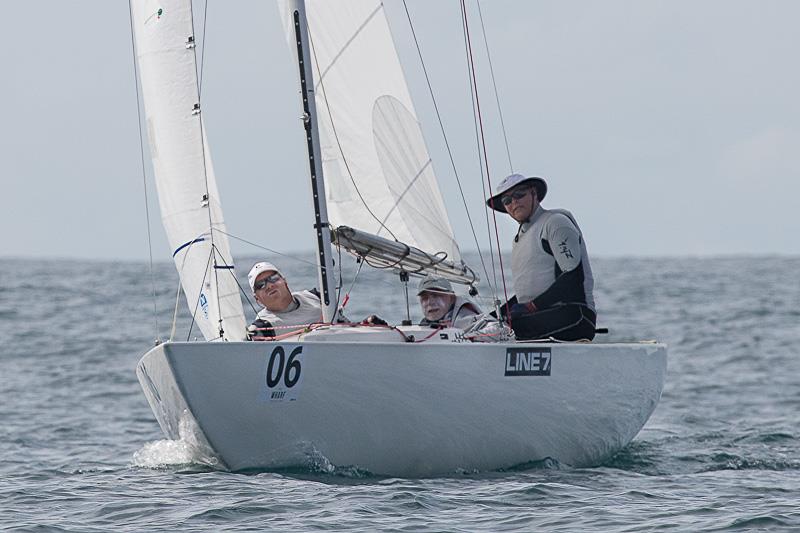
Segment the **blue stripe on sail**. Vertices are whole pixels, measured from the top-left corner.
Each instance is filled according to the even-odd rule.
[[[231,266],[225,265],[214,265],[214,268],[217,269],[226,269],[233,270],[234,268],[234,266],[230,265]]]
[[[188,242],[187,242],[183,244],[174,251],[173,256],[174,257],[183,249],[198,242],[206,241],[204,237],[200,237]]]

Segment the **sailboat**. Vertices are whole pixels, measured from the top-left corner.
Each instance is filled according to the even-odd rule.
[[[514,341],[476,342],[459,329],[405,325],[387,328],[332,323],[337,310],[331,251],[331,242],[375,264],[415,275],[433,273],[465,285],[475,285],[478,276],[463,262],[451,228],[380,0],[316,1],[288,0],[282,4],[290,46],[297,64],[315,221],[319,279],[324,323],[268,342],[246,342],[244,314],[232,270],[234,266],[205,135],[197,79],[191,0],[134,0],[131,10],[147,128],[163,219],[190,312],[205,337],[203,342],[162,342],[147,352],[137,364],[137,375],[157,421],[168,439],[189,439],[211,464],[233,471],[307,466],[310,462],[357,468],[374,474],[412,477],[503,469],[547,459],[574,466],[598,465],[628,444],[644,426],[660,399],[666,372],[667,348],[661,343],[555,343]]]

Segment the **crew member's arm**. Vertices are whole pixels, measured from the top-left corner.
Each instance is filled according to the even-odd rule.
[[[547,308],[559,302],[585,302],[584,283],[584,271],[582,263],[581,242],[581,236],[574,224],[567,216],[559,213],[552,216],[548,222],[542,244],[553,256],[555,260],[555,281],[547,290],[533,300],[533,311]]]

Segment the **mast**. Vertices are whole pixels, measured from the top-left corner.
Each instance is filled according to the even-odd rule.
[[[289,0],[288,5],[295,39],[300,85],[300,92],[304,111],[303,118],[309,161],[309,173],[315,216],[314,227],[317,239],[317,259],[321,304],[323,321],[329,323],[333,321],[336,310],[333,295],[334,287],[330,228],[327,212],[325,189],[320,154],[319,130],[315,104],[313,76],[304,0]]]

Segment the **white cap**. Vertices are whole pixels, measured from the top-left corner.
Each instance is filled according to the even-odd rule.
[[[255,291],[255,282],[257,278],[262,272],[269,271],[273,271],[283,276],[277,267],[271,263],[267,262],[257,262],[251,269],[248,274],[248,280],[251,290]]]
[[[486,200],[487,206],[495,210],[506,213],[505,207],[501,202],[500,197],[511,189],[520,184],[530,181],[532,186],[537,190],[537,197],[540,202],[543,200],[547,192],[547,185],[544,179],[539,177],[527,177],[521,174],[511,174],[505,178],[496,186],[494,195]]]
[[[419,284],[417,295],[419,295],[426,291],[439,292],[454,293],[451,282],[446,279],[429,274]]]

